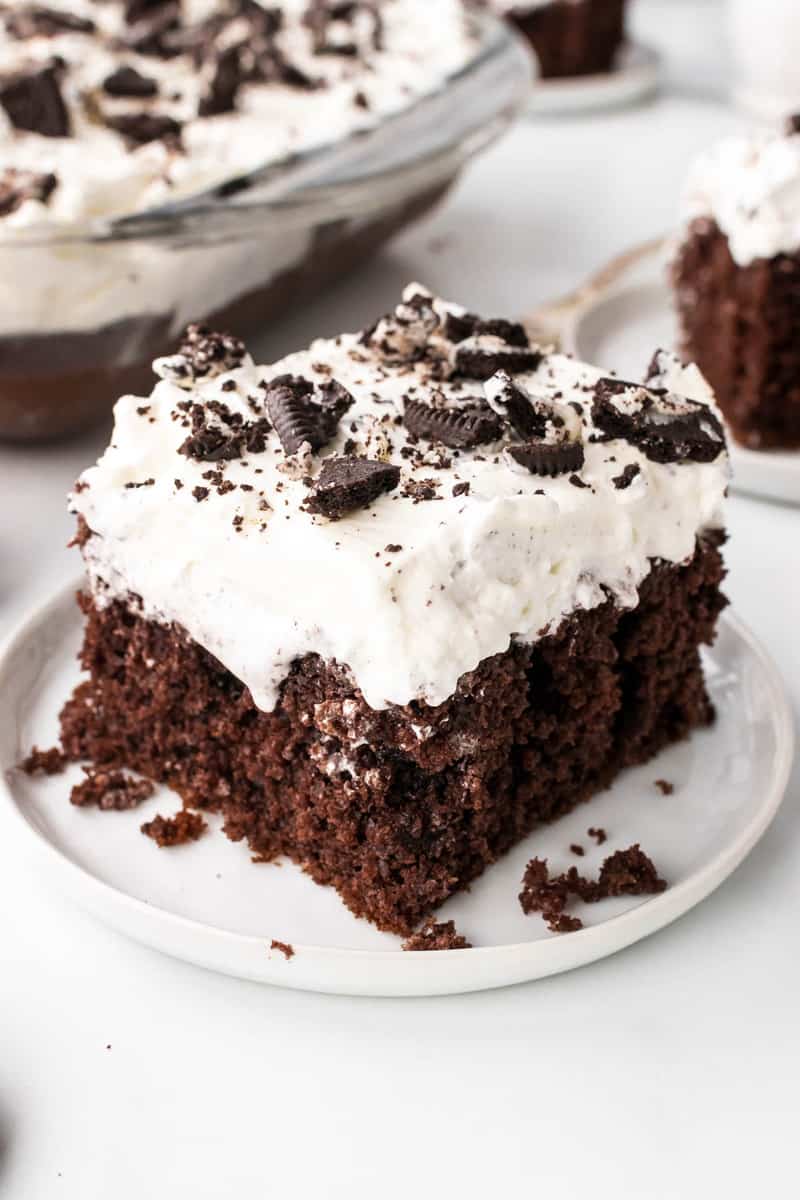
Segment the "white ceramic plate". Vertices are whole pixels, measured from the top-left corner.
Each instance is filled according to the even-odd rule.
[[[0,822],[4,847],[14,838],[37,856],[39,871],[82,907],[124,934],[176,957],[235,976],[310,990],[369,995],[431,995],[486,989],[547,976],[606,956],[660,929],[703,899],[731,873],[767,828],[781,801],[791,765],[793,734],[789,708],[776,669],[746,629],[733,616],[724,618],[717,644],[706,656],[709,685],[720,716],[716,724],[642,768],[627,772],[614,787],[555,824],[539,830],[483,876],[468,893],[451,900],[441,910],[477,948],[466,951],[412,953],[400,951],[400,940],[350,916],[332,889],[319,887],[293,865],[252,865],[246,847],[233,844],[215,830],[190,846],[161,850],[139,833],[139,824],[157,813],[173,813],[180,805],[166,789],[135,811],[122,813],[77,809],[67,803],[71,783],[81,775],[78,767],[51,779],[30,779],[13,767],[35,743],[44,748],[54,743],[59,709],[80,675],[75,660],[82,628],[72,585],[31,617],[0,654]],[[605,854],[639,841],[672,886],[659,897],[614,900],[576,910],[587,921],[584,931],[561,936],[549,934],[540,917],[523,915],[516,898],[525,864],[535,854],[548,857],[555,870],[576,862],[587,874],[596,873]],[[609,842],[600,850],[587,835],[589,825],[606,828]],[[292,943],[296,954],[289,960],[269,947],[272,939]],[[675,794],[665,798],[653,784],[659,778],[673,782]],[[576,860],[568,849],[576,841],[586,848],[586,857]]]
[[[605,276],[606,282],[597,288],[591,284],[576,294],[572,307],[563,307],[558,330],[562,348],[582,359],[600,364],[624,377],[641,379],[655,349],[676,347],[678,339],[677,321],[665,275],[664,247],[655,242],[639,255],[635,250],[616,262],[622,264],[617,271],[613,263],[595,279]],[[800,505],[800,452],[753,451],[739,445],[730,438],[734,490]]]
[[[564,115],[621,106],[644,99],[657,89],[661,74],[661,59],[658,53],[647,47],[634,43],[628,43],[621,49],[613,70],[608,73],[586,76],[550,79],[537,79],[528,109],[529,115],[537,116]]]

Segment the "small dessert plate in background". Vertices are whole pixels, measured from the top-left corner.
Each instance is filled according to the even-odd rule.
[[[657,240],[620,255],[567,298],[540,310],[530,318],[531,327],[557,338],[562,350],[586,361],[597,362],[624,378],[642,379],[655,348],[674,349],[678,341],[677,319],[665,277],[665,243]],[[740,445],[729,434],[729,449],[733,473],[732,490],[770,499],[800,505],[800,451],[751,450]]]
[[[632,104],[650,96],[659,86],[662,64],[660,55],[648,47],[635,43],[627,43],[620,51],[614,69],[610,72],[596,75],[541,79],[536,81],[527,111],[528,115],[536,117],[575,114]]]
[[[16,843],[37,860],[37,877],[128,937],[177,958],[232,976],[306,990],[346,994],[405,996],[472,992],[537,979],[602,959],[664,927],[708,896],[741,862],[769,826],[782,800],[792,761],[794,723],[777,669],[746,628],[733,615],[722,616],[717,642],[704,656],[709,692],[718,712],[717,723],[640,768],[626,771],[611,788],[552,825],[543,826],[439,910],[437,920],[452,920],[474,949],[403,953],[400,940],[352,917],[332,889],[317,886],[293,864],[252,864],[247,848],[222,836],[210,816],[211,832],[194,844],[162,850],[138,832],[142,822],[177,811],[181,801],[166,788],[131,812],[103,812],[70,806],[69,789],[82,775],[77,766],[51,778],[30,778],[14,767],[35,744],[44,749],[56,741],[58,709],[77,681],[81,622],[72,584],[33,614],[0,654],[0,823],[4,845]],[[606,855],[639,842],[670,886],[653,898],[623,898],[572,909],[586,924],[578,933],[551,935],[538,915],[524,916],[517,899],[525,866],[531,856],[546,857],[554,873],[576,864],[583,875],[595,877]],[[608,841],[601,848],[588,833],[589,827],[605,829]],[[669,781],[675,791],[665,796],[655,780]],[[715,920],[732,922],[736,915],[717,912]],[[580,858],[570,851],[575,843],[585,850]]]

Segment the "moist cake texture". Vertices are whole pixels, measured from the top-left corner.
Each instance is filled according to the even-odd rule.
[[[655,357],[647,384],[628,383],[530,344],[522,325],[477,316],[412,284],[396,309],[366,331],[322,342],[269,367],[256,367],[238,340],[193,329],[178,356],[155,364],[161,379],[149,397],[119,400],[112,443],[101,460],[81,476],[72,499],[89,577],[83,662],[88,674],[62,715],[63,745],[70,757],[130,768],[172,784],[189,806],[221,810],[226,832],[265,859],[286,853],[381,927],[405,933],[533,828],[592,795],[628,764],[640,762],[712,718],[697,648],[712,639],[720,607],[722,504],[729,469],[719,417],[700,374],[665,353]]]
[[[626,0],[487,0],[496,12],[507,17],[531,44],[536,54],[542,78],[572,77],[608,73],[612,69],[616,57],[624,42]]]
[[[698,161],[690,177],[684,203],[686,226],[671,267],[685,358],[697,363],[711,384],[733,434],[740,443],[753,448],[800,448],[800,133],[792,121],[784,134],[728,139]]]

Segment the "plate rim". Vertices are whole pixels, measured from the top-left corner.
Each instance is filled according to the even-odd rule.
[[[534,953],[545,960],[544,969],[500,982],[418,990],[382,989],[380,980],[370,989],[314,985],[286,978],[266,978],[266,974],[248,975],[165,949],[160,939],[142,937],[121,926],[114,918],[117,910],[144,918],[155,926],[262,952],[262,965],[265,969],[278,961],[271,954],[267,935],[239,933],[187,917],[141,899],[104,880],[70,857],[27,817],[15,795],[10,777],[18,766],[0,763],[0,819],[3,813],[31,849],[55,867],[77,907],[94,915],[107,927],[149,948],[220,973],[319,992],[390,996],[431,995],[482,990],[540,978],[591,963],[644,939],[684,915],[719,887],[745,859],[771,825],[785,796],[794,760],[795,726],[792,707],[780,670],[759,639],[739,617],[728,609],[719,618],[758,664],[769,693],[768,713],[775,733],[776,748],[763,798],[738,837],[680,883],[620,914],[571,934],[568,940],[558,937],[435,952],[331,946],[291,941],[296,955],[332,961],[407,963],[410,972],[424,965],[431,976],[448,961],[477,962],[500,956],[516,956],[521,968],[524,956]],[[0,643],[0,695],[13,657],[49,616],[65,607],[86,580],[80,575],[71,579],[29,612]],[[558,961],[566,956],[557,948],[593,944],[597,952],[565,966]],[[84,891],[108,902],[101,917],[96,906],[77,898]],[[628,938],[625,931],[630,924],[642,924],[644,909],[652,916],[642,932]],[[603,940],[613,944],[603,949]]]
[[[527,108],[527,115],[537,116],[578,114],[597,108],[611,107],[646,97],[659,86],[663,70],[663,56],[654,46],[628,37],[618,52],[616,60],[610,71],[577,76],[546,78],[537,76]],[[597,102],[591,97],[597,90],[605,94]]]

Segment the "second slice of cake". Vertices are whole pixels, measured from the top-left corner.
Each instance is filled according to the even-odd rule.
[[[521,324],[481,318],[412,284],[396,309],[364,332],[326,340],[269,367],[256,366],[237,339],[193,329],[176,357],[155,364],[161,379],[150,397],[119,400],[111,446],[77,483],[73,500],[89,579],[83,664],[89,675],[62,713],[63,744],[71,757],[126,765],[173,786],[188,805],[221,810],[225,831],[265,859],[287,853],[319,882],[334,885],[354,913],[404,933],[534,828],[605,787],[625,765],[642,762],[711,718],[698,649],[712,638],[721,607],[722,502],[729,474],[724,438],[713,400],[697,370],[657,355],[646,385],[625,382],[531,345]]]

